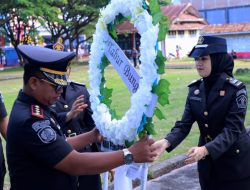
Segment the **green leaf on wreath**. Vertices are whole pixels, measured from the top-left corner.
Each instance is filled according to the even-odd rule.
[[[150,122],[146,124],[145,128],[148,134],[152,135],[156,135],[157,134],[155,130],[154,125],[152,122]]]
[[[107,57],[105,55],[102,57],[101,64],[101,69],[103,73],[104,71],[104,70],[110,63]]]
[[[114,119],[118,119],[118,117],[115,109],[110,109],[111,118]]]
[[[112,101],[113,100],[109,99],[104,98],[103,102],[101,103],[103,103],[109,108],[110,108]]]
[[[158,50],[156,60],[155,61],[158,67],[157,73],[160,74],[164,74],[165,72],[165,63],[166,59],[162,54],[162,52]]]
[[[106,87],[102,89],[101,90],[101,94],[107,99],[112,97],[113,88],[112,90],[112,88],[110,89]]]
[[[167,104],[169,104],[169,97],[168,93],[162,93],[162,95],[161,93],[159,97],[158,95],[158,101],[160,105],[165,106]]]
[[[128,148],[134,144],[136,142],[134,141],[130,142],[126,140],[125,142],[125,146]]]
[[[166,79],[161,79],[156,86],[153,87],[152,92],[156,94],[157,94],[158,97],[163,93],[169,94],[170,92],[169,88],[170,84]]]
[[[146,129],[144,128],[143,130],[139,132],[138,136],[140,139],[146,135],[147,133]]]
[[[166,32],[167,34],[169,27],[168,29],[169,24],[169,20],[166,16],[162,15],[161,20],[159,22],[160,25],[159,26],[158,41],[163,41],[165,39],[166,35]]]
[[[157,107],[155,109],[154,115],[155,113],[155,115],[159,120],[166,119],[164,115],[161,110]]]
[[[108,31],[110,35],[113,39],[117,39],[118,38],[116,30],[116,28],[113,23],[110,23],[107,25]]]
[[[161,12],[160,7],[159,3],[158,5],[158,0],[150,0],[149,6],[151,14],[154,15],[156,13]]]
[[[155,25],[160,22],[160,21],[162,17],[163,16],[161,12],[156,12],[158,13],[155,13],[152,15],[153,19],[153,24]]]

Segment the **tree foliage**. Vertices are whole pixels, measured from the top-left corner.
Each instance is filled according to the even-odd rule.
[[[18,44],[23,43],[25,44],[30,43],[36,43],[34,37],[38,35],[37,30],[37,24],[40,16],[43,14],[44,6],[46,6],[48,0],[1,0],[0,5],[0,25],[1,29],[4,33],[10,40],[15,49],[17,50],[17,48]],[[21,61],[21,58],[19,54],[19,58]],[[51,11],[54,8],[50,8]]]
[[[169,0],[158,0],[160,5],[162,6],[171,5],[171,2],[173,1]]]
[[[72,45],[74,39],[78,39],[80,35],[84,33],[85,34],[89,34],[87,38],[93,34],[94,28],[95,23],[99,15],[99,9],[107,4],[110,0],[97,0],[93,1],[89,0],[0,0],[0,26],[3,30],[5,35],[10,39],[11,43],[16,49],[18,44],[23,43],[25,44],[30,43],[36,43],[38,33],[37,32],[37,27],[42,27],[48,30],[51,35],[52,41],[54,44],[60,36],[64,40],[68,39],[71,45]],[[77,43],[77,47],[81,42],[78,40]]]

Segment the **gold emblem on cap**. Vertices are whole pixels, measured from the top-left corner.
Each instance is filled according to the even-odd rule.
[[[203,36],[200,36],[198,40],[197,44],[203,44],[204,40]]]
[[[222,90],[219,92],[220,96],[225,96],[225,90]]]
[[[54,82],[61,85],[67,85],[67,82],[62,79],[54,79]]]
[[[199,89],[196,89],[194,92],[195,95],[198,95],[200,93]]]

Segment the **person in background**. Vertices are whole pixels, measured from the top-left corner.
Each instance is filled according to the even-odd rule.
[[[23,83],[23,87],[20,91],[14,103],[10,116],[7,134],[7,144],[6,149],[10,178],[11,190],[77,190],[77,185],[76,176],[98,174],[107,171],[124,164],[129,164],[133,162],[151,162],[155,160],[156,152],[151,150],[151,145],[154,141],[145,137],[127,149],[110,152],[85,153],[77,152],[87,145],[100,141],[101,137],[97,129],[72,137],[66,138],[61,129],[62,124],[59,121],[58,115],[50,106],[54,104],[60,97],[63,92],[63,87],[67,85],[67,76],[66,72],[71,60],[75,57],[75,53],[71,52],[63,52],[41,47],[29,45],[19,45],[18,50],[22,56],[27,62],[24,66]]]
[[[227,52],[227,47],[226,40],[222,38],[211,36],[200,36],[197,44],[192,50],[189,56],[194,58],[197,71],[201,78],[189,84],[189,92],[186,101],[184,112],[181,120],[176,122],[170,133],[164,138],[154,143],[152,147],[158,150],[158,155],[166,150],[171,151],[177,147],[185,138],[189,133],[194,122],[198,123],[200,134],[198,146],[191,148],[187,153],[186,163],[198,161],[198,169],[200,184],[202,190],[250,190],[250,167],[249,163],[250,157],[250,138],[246,131],[244,124],[247,108],[247,95],[246,86],[240,81],[233,77],[233,71],[234,63],[232,58]]]
[[[0,132],[3,138],[6,139],[6,134],[8,122],[7,112],[4,104],[4,100],[2,95],[0,92]],[[0,190],[3,190],[4,184],[4,179],[6,172],[5,162],[1,138],[0,139]]]
[[[58,115],[64,115],[68,113],[67,121],[63,127],[62,125],[62,131],[66,137],[72,137],[83,133],[88,132],[95,128],[95,124],[92,118],[92,111],[90,107],[89,94],[85,85],[68,80],[68,85],[64,87],[63,92],[60,97],[58,101],[51,107],[56,111]],[[78,176],[78,190],[90,189],[93,190],[101,190],[101,183],[100,174],[94,175],[88,175]],[[82,147],[81,152],[98,152],[98,145],[95,143]]]
[[[132,52],[131,52],[134,65],[135,68],[137,65],[138,52],[136,48],[133,48]]]

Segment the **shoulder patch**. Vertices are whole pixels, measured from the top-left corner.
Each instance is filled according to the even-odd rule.
[[[52,129],[50,125],[50,121],[48,120],[41,120],[43,121],[38,121],[34,123],[33,123],[32,127],[33,129],[37,134],[37,135],[41,141],[45,144],[47,144],[55,141],[56,139],[56,132]]]
[[[243,94],[241,94],[235,98],[237,99],[236,100],[238,108],[246,109],[247,107],[247,96],[246,95],[242,93]]]
[[[188,86],[189,87],[193,86],[194,85],[198,84],[203,80],[201,79],[197,79],[199,80],[195,80],[191,82]]]
[[[239,87],[244,84],[240,81],[234,78],[230,77],[227,81],[231,84],[236,87]]]
[[[38,118],[44,119],[44,112],[42,108],[38,105],[31,105],[31,115]]]
[[[85,84],[80,83],[73,81],[69,82],[72,83],[72,84],[81,86],[85,87]]]

